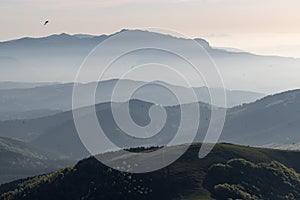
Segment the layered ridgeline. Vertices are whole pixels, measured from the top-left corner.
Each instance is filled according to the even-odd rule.
[[[188,150],[180,159],[166,168],[154,172],[139,174],[135,174],[120,172],[107,167],[99,162],[94,158],[90,158],[80,161],[73,167],[63,169],[50,174],[38,176],[5,184],[0,186],[1,199],[16,199],[20,200],[39,199],[73,199],[128,199],[132,200],[137,199],[215,199],[219,200],[228,199],[242,199],[246,200],[253,199],[264,199],[295,200],[300,198],[300,175],[296,172],[300,172],[299,152],[294,152],[266,149],[255,148],[225,144],[218,144],[210,154],[205,159],[198,159],[198,152],[201,144],[194,144]],[[127,166],[127,164],[121,159],[125,159],[117,151],[114,160],[119,160],[122,165]],[[175,146],[168,150],[176,151],[179,146]]]
[[[110,38],[116,34],[106,35],[82,37],[78,35],[59,34],[61,35],[53,35],[41,38],[24,38],[0,43],[0,80],[14,80],[24,82],[40,81],[55,82],[73,82],[80,65],[93,48],[106,39]],[[300,82],[298,78],[298,68],[300,61],[299,59],[270,56],[262,56],[244,52],[234,52],[230,50],[217,49],[213,47],[205,40],[196,38],[195,41],[202,45],[212,58],[219,68],[226,87],[232,89],[237,87],[243,90],[270,92],[274,92],[286,90],[286,88],[294,88],[300,86]],[[147,31],[137,30],[129,30],[130,37],[126,37],[111,44],[106,52],[108,53],[132,43],[134,44],[138,42],[141,35],[145,36],[147,40],[160,43],[163,47],[176,48],[183,52],[188,52],[192,55],[200,53],[190,48],[189,39],[174,37],[170,35]],[[139,57],[128,57],[135,65],[144,64],[144,60],[153,59],[157,59],[154,54],[138,56]],[[128,71],[132,66],[125,66],[123,62],[119,67],[123,69],[127,67]],[[147,73],[145,77],[140,77],[140,80],[146,80],[150,77]],[[168,62],[172,67],[172,59],[166,58]],[[90,73],[95,73],[92,69]],[[87,77],[87,81],[92,80]]]
[[[72,111],[68,111],[47,117],[29,120],[17,120],[0,122],[0,132],[3,136],[15,138],[26,141],[36,147],[52,154],[54,158],[66,159],[78,159],[83,158],[89,155],[79,138],[78,134],[76,130],[73,118]],[[123,148],[158,145],[163,146],[169,143],[170,141],[176,133],[180,124],[180,106],[173,106],[165,107],[167,114],[166,124],[158,134],[152,137],[145,139],[130,137],[119,128],[114,119],[111,108],[111,103],[104,103],[96,105],[96,112],[102,127],[102,128],[110,139],[120,147]],[[149,110],[152,106],[161,106],[138,100],[131,100],[129,103],[131,117],[133,118],[134,122],[142,126],[144,126],[150,123]],[[201,126],[201,132],[204,133],[207,127],[211,109],[210,105],[202,103],[198,103],[201,111],[201,122],[203,122],[203,126]],[[85,107],[77,110],[77,112],[82,113],[82,118],[92,117],[92,113],[88,112],[90,107]],[[126,103],[113,103],[113,106],[120,110],[127,108],[128,104]],[[106,150],[107,146],[101,146],[103,152]],[[182,105],[187,108],[191,107],[191,104]],[[157,114],[151,117],[158,118],[162,118]],[[184,137],[181,142],[185,143]],[[203,139],[203,134],[201,136]]]
[[[0,83],[0,120],[27,119],[40,117],[55,114],[64,111],[72,110],[72,101],[73,83],[59,84],[41,83],[42,85],[28,83],[22,86],[30,88],[19,88],[1,89],[1,84],[3,88],[14,87],[21,87],[20,84],[6,83]],[[167,86],[178,95],[186,93],[188,89],[184,87],[172,85],[160,82],[155,82],[149,83],[130,80],[108,80],[98,83],[78,84],[79,90],[83,93],[80,107],[88,106],[84,97],[88,96],[85,91],[97,86],[95,97],[96,104],[97,103],[111,102],[113,91],[117,83],[122,85],[123,94],[118,92],[118,97],[124,99],[128,89],[136,86],[145,85],[134,93],[133,98],[153,103],[158,103],[165,106],[174,105],[178,104],[178,100],[164,87],[158,84],[163,84]],[[236,91],[226,90],[227,102],[227,107],[231,107],[252,102],[266,95],[263,94],[245,91]],[[219,99],[222,98],[222,90],[217,88],[198,87],[194,89],[198,101],[210,103],[210,93]],[[182,104],[193,103],[192,100],[187,100]]]
[[[248,104],[230,109],[227,114],[227,118],[222,136],[220,137],[221,141],[226,141],[241,144],[257,146],[270,146],[274,147],[283,145],[286,146],[292,144],[299,143],[300,139],[299,129],[300,127],[300,90],[293,90],[269,96],[253,103]]]
[[[9,181],[27,177],[43,173],[48,173],[55,170],[59,169],[72,163],[71,161],[55,160],[48,159],[46,154],[40,151],[26,143],[19,141],[7,138],[0,137],[0,183],[4,183]]]
[[[219,141],[255,146],[277,146],[288,145],[300,142],[300,136],[298,135],[300,114],[299,110],[300,104],[300,90],[294,90],[266,97],[253,103],[233,108],[227,110],[227,117],[221,137]],[[48,152],[55,158],[81,159],[89,155],[82,144],[76,131],[73,119],[72,112],[68,111],[51,116],[28,120],[16,120],[0,122],[0,132],[1,136],[14,138],[26,141],[38,148]],[[150,146],[157,143],[159,136],[161,139],[159,145],[163,145],[167,144],[177,131],[180,121],[180,106],[169,106],[165,107],[168,115],[166,124],[159,134],[155,137],[150,138],[146,140],[139,140],[136,138],[128,138],[125,133],[120,130],[113,118],[110,103],[103,103],[96,105],[96,109],[98,117],[102,117],[100,121],[102,127],[110,138],[121,147],[134,147],[144,145]],[[149,114],[149,107],[158,105],[137,100],[130,101],[130,108],[131,116],[136,123],[140,125],[147,125],[150,121]],[[222,110],[222,108],[213,107],[204,103],[199,103],[201,115],[200,116],[200,126],[197,137],[195,141],[202,141],[207,129],[210,118],[211,109]],[[120,109],[127,107],[127,103],[113,103]],[[189,107],[192,104],[187,104],[183,106]],[[87,108],[80,108],[83,111]],[[183,137],[182,142],[186,142]],[[162,116],[153,116],[157,118]]]
[[[4,82],[0,82],[0,90],[18,89],[34,88],[35,87],[45,86],[50,85],[57,84],[59,83],[50,82],[52,83],[44,82],[22,82],[6,81],[2,81]]]

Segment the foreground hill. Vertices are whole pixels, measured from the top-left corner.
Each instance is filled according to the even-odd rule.
[[[178,160],[167,168],[154,172],[143,174],[138,174],[122,173],[111,169],[103,165],[94,158],[90,158],[80,161],[73,167],[63,169],[53,173],[17,181],[0,186],[1,199],[18,199],[22,200],[33,199],[102,199],[195,199],[212,199],[211,195],[218,199],[222,199],[211,189],[213,185],[220,184],[234,184],[242,184],[253,183],[248,181],[266,177],[271,180],[273,185],[264,184],[263,188],[258,183],[256,191],[272,191],[266,199],[296,199],[299,195],[299,188],[293,186],[290,184],[300,184],[299,174],[288,168],[293,168],[300,173],[300,152],[295,152],[255,148],[225,144],[218,144],[210,154],[205,158],[200,160],[197,155],[201,144],[196,144],[191,146],[187,152]],[[217,180],[211,178],[219,172],[216,168],[219,163],[227,164],[224,167],[234,166],[233,171],[227,173],[244,173],[252,178],[246,178],[241,180],[237,177],[238,182],[226,179],[225,174]],[[245,165],[256,169],[253,171],[243,171]],[[284,190],[287,188],[278,188],[280,185],[287,186],[293,190]],[[251,162],[241,160],[231,161],[229,160],[238,158],[242,158]],[[256,163],[271,163],[273,160],[273,164],[258,164],[256,168]],[[228,197],[237,197],[233,195],[237,193],[230,193]],[[175,150],[179,147],[171,147],[170,150]],[[122,155],[116,158],[122,161]],[[273,190],[276,185],[278,185],[277,190]],[[248,199],[240,196],[240,199]],[[287,168],[278,162],[283,163]],[[222,191],[226,191],[225,186]],[[248,187],[244,187],[245,192]],[[242,187],[238,188],[242,191]]]
[[[0,137],[0,183],[2,183],[22,178],[52,171],[68,165],[72,162],[68,161],[59,161],[49,160],[46,155],[42,153],[36,149],[27,144],[23,142],[11,139]]]

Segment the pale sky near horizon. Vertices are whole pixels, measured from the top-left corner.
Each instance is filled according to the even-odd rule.
[[[201,37],[209,41],[213,46],[238,48],[260,54],[278,55],[285,56],[300,57],[300,16],[299,12],[300,8],[300,0],[121,0],[25,0],[0,0],[0,22],[1,26],[0,39],[2,41],[24,37],[39,37],[49,35],[56,33],[67,33],[71,34],[82,33],[93,34],[97,35],[114,33],[124,28],[133,29],[148,27],[159,27],[174,30],[184,35],[191,37]],[[47,26],[43,26],[45,20],[51,21]]]

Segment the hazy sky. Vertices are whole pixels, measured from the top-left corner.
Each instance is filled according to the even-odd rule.
[[[208,40],[214,46],[224,46],[237,48],[263,54],[273,54],[289,56],[300,57],[300,16],[299,12],[300,8],[300,0],[0,0],[0,22],[1,26],[0,37],[0,41],[29,36],[37,37],[64,32],[72,34],[77,33],[86,33],[99,35],[105,33],[107,34],[119,31],[120,29],[127,28],[131,29],[147,27],[159,27],[174,30],[191,37],[202,37]],[[51,20],[47,26],[43,26],[44,20]]]

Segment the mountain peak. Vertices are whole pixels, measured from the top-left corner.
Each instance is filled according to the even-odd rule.
[[[52,42],[57,41],[61,42],[62,40],[68,41],[66,40],[77,41],[82,41],[94,39],[100,39],[102,40],[120,33],[127,31],[134,33],[140,33],[140,32],[157,35],[164,37],[170,37],[180,39],[187,39],[189,38],[179,37],[174,35],[145,30],[137,29],[123,29],[118,32],[113,33],[108,35],[104,34],[100,35],[80,34],[75,34],[71,35],[66,33],[61,33],[49,35],[49,36],[33,38],[35,37],[24,37],[19,39],[6,41],[1,43],[9,43],[13,42],[15,43],[20,42],[41,41],[50,41]],[[209,42],[201,38],[195,38],[195,42],[196,41],[205,48],[207,49],[211,49]]]
[[[200,38],[195,38],[194,40],[206,49],[211,49],[211,47],[209,43],[209,42],[204,39]]]

